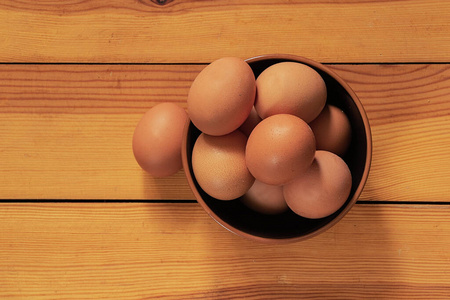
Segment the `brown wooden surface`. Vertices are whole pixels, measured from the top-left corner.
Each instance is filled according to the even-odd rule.
[[[378,205],[357,205],[339,224],[321,235],[304,242],[274,246],[247,241],[226,231],[204,214],[197,204],[139,204],[71,203],[18,204],[2,204],[0,211],[0,222],[0,270],[2,277],[0,284],[0,296],[3,300],[8,296],[37,299],[66,299],[95,298],[135,299],[169,297],[180,299],[240,299],[244,298],[259,299],[313,298],[358,299],[365,298],[388,299],[396,298],[415,299],[434,299],[448,297],[450,289],[448,280],[450,267],[450,206]]]
[[[0,182],[0,197],[4,199],[178,199],[194,200],[183,172],[165,179],[153,178],[142,171],[134,160],[131,148],[131,140],[134,128],[144,112],[157,103],[170,101],[186,107],[186,98],[191,82],[204,66],[180,65],[20,65],[2,65],[0,69],[0,93],[4,96],[0,105],[0,115],[3,121],[0,126],[0,146],[3,150],[0,160],[0,175],[5,179]],[[372,129],[374,151],[371,174],[360,200],[383,201],[450,201],[450,163],[450,152],[447,148],[450,144],[450,67],[446,64],[429,65],[329,65],[332,69],[344,78],[356,92],[365,107]]]
[[[149,0],[111,0],[63,1],[2,0],[0,6],[0,37],[0,61],[19,62],[206,62],[225,56],[249,57],[266,53],[300,53],[304,56],[324,62],[448,62],[450,57],[449,46],[449,24],[450,5],[449,1],[433,0],[412,0],[390,1],[383,0],[295,1],[284,0],[208,1],[191,1],[174,0],[164,6],[159,6]]]
[[[450,292],[450,3],[446,1],[401,0],[279,1],[167,1],[167,5],[158,5],[156,0],[18,1],[7,0],[0,3],[0,185],[0,299],[143,299],[147,298],[206,299],[448,299]],[[364,105],[372,127],[373,155],[371,172],[359,202],[342,221],[324,233],[305,242],[281,245],[262,245],[231,234],[208,217],[195,202],[182,171],[166,179],[153,178],[139,169],[132,155],[131,140],[134,127],[145,111],[160,102],[174,102],[186,108],[185,101],[191,82],[206,63],[223,56],[250,57],[268,53],[284,53],[300,55],[325,63],[351,85]]]

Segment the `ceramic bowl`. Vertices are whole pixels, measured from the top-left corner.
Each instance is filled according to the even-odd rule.
[[[199,204],[214,220],[228,230],[243,237],[260,242],[275,243],[301,241],[317,235],[327,230],[341,220],[349,211],[356,202],[362,191],[368,177],[371,161],[372,147],[370,127],[364,108],[356,95],[345,81],[321,63],[305,58],[297,56],[276,54],[253,57],[246,60],[251,67],[256,77],[266,68],[278,62],[291,61],[303,63],[315,69],[323,78],[326,84],[328,97],[327,103],[337,106],[345,112],[350,121],[352,129],[352,141],[348,151],[343,158],[347,164],[352,174],[352,189],[346,202],[339,210],[327,217],[319,219],[309,219],[301,217],[290,211],[277,215],[267,215],[256,212],[243,205],[240,200],[223,201],[215,199],[203,191],[196,181],[192,168],[191,156],[194,143],[201,132],[188,120],[185,129],[182,150],[183,167],[190,186]]]

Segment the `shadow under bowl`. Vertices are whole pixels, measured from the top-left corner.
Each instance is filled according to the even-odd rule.
[[[348,116],[352,129],[352,139],[351,144],[346,154],[343,158],[352,173],[352,186],[350,194],[344,205],[337,211],[331,215],[320,219],[310,219],[299,216],[289,210],[281,214],[275,215],[266,215],[253,211],[243,204],[239,200],[223,201],[213,198],[203,191],[197,182],[193,173],[191,157],[194,144],[201,132],[189,119],[186,125],[183,140],[182,151],[183,167],[190,186],[198,202],[207,213],[218,223],[228,230],[243,237],[260,242],[273,243],[281,243],[299,241],[313,237],[327,230],[341,220],[348,212],[356,202],[362,191],[368,176],[371,162],[372,146],[370,127],[365,111],[357,96],[341,78],[322,64],[309,59],[293,55],[276,54],[253,57],[246,60],[252,69],[256,77],[269,66],[281,62],[289,61],[303,63],[315,69],[323,78],[327,87],[327,103],[338,107]]]

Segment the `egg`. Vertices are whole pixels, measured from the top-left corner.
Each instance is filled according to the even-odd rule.
[[[156,105],[145,113],[135,128],[132,141],[133,154],[138,164],[146,171],[152,175],[158,177],[163,177],[172,175],[182,168],[181,149],[183,130],[187,121],[188,116],[185,110],[179,106],[173,103],[162,103]]]
[[[352,184],[352,179],[350,171],[345,162],[337,155],[328,151],[318,150],[315,155],[315,158],[310,168],[303,174],[288,184],[283,187],[283,193],[287,204],[293,212],[301,216],[312,219],[316,219],[326,217],[337,211],[346,201],[350,193]]]
[[[308,123],[315,119],[322,110],[326,102],[327,96],[327,91],[325,83],[319,73],[307,65],[295,62],[282,62],[270,66],[263,71],[258,77],[256,81],[257,93],[255,103],[255,107],[259,115],[263,119],[276,114],[294,114]]]
[[[247,138],[241,131],[237,130],[226,135],[218,136],[211,136],[201,132],[194,145],[192,155],[192,168],[196,179],[201,188],[208,194],[213,197],[220,200],[233,200],[245,194],[254,183],[254,178],[250,173],[246,166],[245,159],[245,150]]]
[[[279,214],[289,210],[283,195],[283,187],[279,186],[269,185],[259,181],[256,179],[253,185],[241,199],[242,203],[243,203],[248,207],[253,210],[261,213],[270,215]]]
[[[253,107],[249,115],[242,125],[240,126],[239,130],[243,132],[247,137],[249,136],[251,132],[262,119],[261,119],[257,113],[255,108]]]
[[[247,166],[253,176],[258,180],[264,183],[274,185],[282,185],[287,183],[300,175],[308,169],[314,159],[315,147],[315,139],[312,131],[306,122],[296,116],[287,114],[277,114],[262,120],[252,131],[247,141],[245,157]]]
[[[342,157],[346,152],[349,147],[351,142],[352,130],[349,120],[343,111],[337,107],[332,105],[326,105],[325,107],[318,117],[309,124],[315,135],[316,141],[316,148],[322,150],[326,150],[334,153]]]
[[[187,100],[190,119],[197,128],[208,135],[225,135],[237,129],[242,125],[249,115],[255,100],[256,88],[255,77],[251,68],[244,60],[234,57],[226,57],[217,60],[208,65],[197,75],[190,88]]]

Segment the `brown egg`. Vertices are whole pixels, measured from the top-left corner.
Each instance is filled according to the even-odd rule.
[[[326,105],[320,115],[309,124],[315,135],[316,141],[316,148],[319,150],[326,150],[334,153],[342,157],[346,152],[350,144],[352,132],[350,123],[344,112],[335,106],[330,105]]]
[[[173,103],[161,103],[147,111],[137,125],[134,132],[132,143],[133,152],[136,160],[141,167],[153,176],[162,177],[171,175],[182,169],[181,149],[183,130],[187,121],[187,114],[184,109]]]
[[[304,217],[314,219],[326,217],[337,211],[346,201],[350,193],[352,182],[351,172],[345,162],[338,156],[330,152],[320,150],[316,152],[315,158],[310,168],[302,175],[283,187],[283,191],[285,199],[289,207],[297,214]]]
[[[253,185],[241,199],[242,202],[248,207],[255,211],[265,214],[279,214],[289,209],[284,199],[283,192],[283,187],[281,186],[268,185],[257,180],[256,179]]]
[[[235,199],[245,194],[250,188],[255,180],[248,170],[245,163],[245,147],[247,139],[245,135],[238,130],[229,134],[221,136],[213,136],[201,133],[194,145],[192,156],[192,166],[195,177],[201,188],[209,195],[220,200],[230,200]]]
[[[189,116],[194,125],[203,132],[210,135],[225,135],[237,129],[242,125],[249,115],[254,103],[256,91],[255,78],[252,70],[248,64],[242,59],[233,57],[225,57],[217,60],[211,63],[201,71],[192,83],[187,99]]]
[[[269,116],[277,114],[292,114],[299,117],[308,123],[317,117],[325,105],[327,96],[327,91],[325,83],[319,73],[307,65],[295,62],[282,62],[273,65],[264,70],[258,77],[256,81],[257,93],[255,103],[255,107],[260,117],[264,119]]]
[[[255,128],[258,123],[262,120],[257,113],[255,108],[253,107],[248,117],[245,121],[240,127],[239,130],[241,131],[248,137],[253,129]]]
[[[295,116],[287,114],[277,114],[269,117],[261,121],[252,131],[248,139],[246,149],[246,160],[247,166],[253,176],[258,180],[266,184],[279,185],[285,184],[297,177],[307,170],[313,161],[315,150],[315,140],[312,131],[306,122]]]

